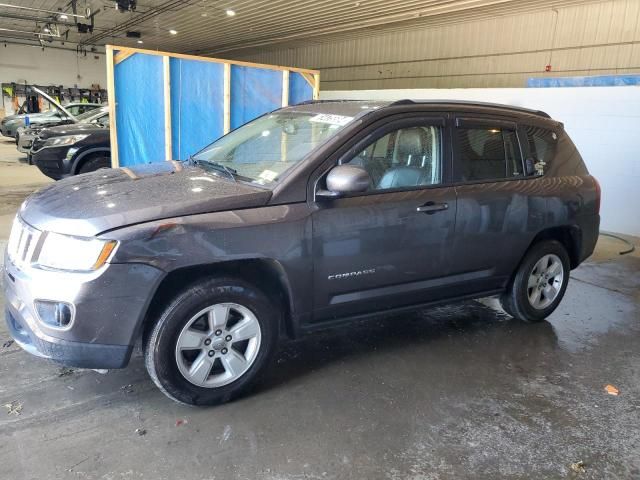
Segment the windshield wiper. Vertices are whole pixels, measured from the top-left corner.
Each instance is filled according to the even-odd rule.
[[[194,165],[198,165],[202,164],[210,166],[217,170],[221,170],[225,172],[233,181],[237,183],[236,174],[237,176],[237,171],[234,169],[228,167],[221,163],[212,161],[200,160],[196,159],[192,154],[188,158],[189,162]]]

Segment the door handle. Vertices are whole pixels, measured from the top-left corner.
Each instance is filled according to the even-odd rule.
[[[425,205],[417,207],[416,211],[428,214],[433,214],[439,211],[448,210],[448,203],[438,203],[430,201],[425,204]]]

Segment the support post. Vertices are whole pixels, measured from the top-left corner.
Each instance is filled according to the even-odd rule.
[[[170,57],[164,55],[163,60],[164,84],[164,116],[165,138],[165,160],[170,162],[173,158],[172,147],[171,103],[170,67]]]
[[[224,110],[223,132],[225,135],[230,132],[231,128],[230,120],[231,114],[231,64],[225,62],[224,67],[224,105],[223,112]]]
[[[112,45],[107,45],[106,50],[107,89],[110,129],[111,164],[112,168],[118,168],[119,165],[116,113],[115,78],[114,65],[114,53]]]
[[[289,104],[289,84],[290,72],[287,70],[283,70],[282,75],[283,73],[282,95],[282,101],[281,106],[286,108]]]
[[[313,91],[313,99],[315,100],[319,100],[320,82],[320,75],[321,74],[317,73],[313,75],[314,82]]]

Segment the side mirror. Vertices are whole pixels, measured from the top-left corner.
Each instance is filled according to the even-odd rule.
[[[326,180],[327,190],[318,190],[315,195],[322,197],[335,198],[347,193],[355,193],[367,191],[371,185],[371,178],[365,169],[359,166],[351,165],[338,165],[331,170],[327,176]]]

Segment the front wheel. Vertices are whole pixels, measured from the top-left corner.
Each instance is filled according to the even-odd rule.
[[[503,309],[514,318],[529,322],[538,322],[544,320],[556,309],[563,297],[568,283],[570,268],[569,256],[565,248],[559,241],[549,240],[534,245],[526,255],[507,290],[500,299]]]
[[[111,160],[109,156],[102,154],[97,154],[84,161],[84,163],[80,167],[78,173],[80,174],[92,172],[100,169],[107,168],[111,168]]]
[[[253,286],[241,280],[228,278],[206,280],[185,289],[164,311],[147,336],[145,343],[145,361],[149,374],[158,387],[168,396],[177,402],[194,405],[213,405],[226,402],[247,391],[255,382],[267,366],[276,347],[277,335],[277,317],[274,313],[276,309],[262,292]]]

